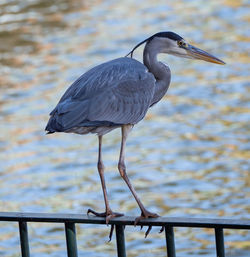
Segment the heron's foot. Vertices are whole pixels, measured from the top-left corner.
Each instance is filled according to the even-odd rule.
[[[95,216],[102,217],[106,217],[106,223],[107,225],[112,218],[124,216],[124,214],[120,213],[114,212],[110,209],[109,208],[106,212],[100,213],[99,213],[91,209],[88,209],[87,214],[88,215],[90,213],[94,214]]]
[[[137,217],[135,220],[134,225],[136,226],[138,222],[144,219],[150,218],[154,218],[161,217],[158,214],[149,212],[149,211],[146,210],[142,212],[141,215],[142,216]],[[146,232],[145,233],[145,238],[147,237],[150,232],[152,228],[152,226],[149,226]],[[141,226],[141,230],[143,228],[142,224]]]
[[[142,212],[141,215],[142,216],[140,216],[135,219],[134,225],[136,226],[138,223],[140,221],[144,219],[151,218],[155,218],[160,217],[158,214],[149,212],[149,211],[146,210]]]

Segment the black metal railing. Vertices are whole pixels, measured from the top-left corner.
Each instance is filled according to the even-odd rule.
[[[94,224],[105,224],[105,219],[103,218],[77,214],[59,214],[37,213],[0,212],[0,221],[13,222],[19,222],[19,227],[20,241],[22,257],[29,257],[30,255],[29,247],[28,228],[27,223],[32,222],[65,223],[65,233],[68,257],[78,257],[77,249],[77,245],[75,225],[77,223]],[[217,219],[212,219],[184,218],[160,217],[153,219],[146,219],[138,223],[138,225],[149,226],[157,226],[165,228],[165,233],[167,256],[172,257],[176,256],[175,248],[174,227],[186,227],[213,228],[215,232],[215,241],[217,257],[225,257],[224,238],[223,229],[246,229],[250,230],[250,220]],[[116,235],[117,253],[117,257],[125,257],[126,253],[124,229],[125,226],[134,226],[135,217],[130,217],[124,216],[110,220],[110,224],[115,226]]]

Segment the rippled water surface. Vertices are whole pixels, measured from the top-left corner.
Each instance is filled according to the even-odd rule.
[[[183,36],[186,40],[224,60],[228,64],[224,66],[161,55],[161,60],[169,64],[172,71],[172,84],[165,98],[148,112],[147,117],[133,129],[127,144],[127,163],[128,173],[145,205],[162,216],[174,216],[249,219],[249,188],[250,182],[249,167],[250,149],[249,140],[249,67],[249,8],[245,0],[177,1],[150,0],[140,1],[103,1],[31,0],[27,1],[1,0],[0,5],[0,71],[0,211],[68,213],[85,213],[89,207],[102,212],[104,206],[99,177],[96,169],[97,147],[97,138],[92,135],[55,134],[46,136],[44,130],[50,112],[68,86],[87,69],[102,62],[125,55],[135,44],[158,31],[172,30]],[[120,131],[116,130],[105,136],[103,149],[107,183],[112,208],[128,215],[139,215],[139,210],[128,189],[118,174],[117,165],[120,143]],[[55,224],[30,224],[31,252],[36,256],[66,256],[63,226]],[[179,256],[215,256],[213,231],[208,229],[184,229],[176,229],[176,246]],[[79,256],[115,256],[115,240],[107,244],[109,228],[78,225]],[[145,233],[134,227],[126,229],[128,256],[165,256],[165,237],[154,228],[147,239],[143,239]],[[226,251],[228,256],[249,256],[250,234],[246,231],[225,230]],[[0,256],[19,256],[19,241],[16,224],[0,223]],[[135,58],[141,60],[142,48],[135,53]]]

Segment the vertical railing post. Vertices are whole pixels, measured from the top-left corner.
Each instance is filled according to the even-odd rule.
[[[19,231],[20,237],[21,251],[22,257],[30,257],[28,236],[28,232],[27,223],[22,221],[20,221],[19,224]]]
[[[126,257],[125,239],[124,232],[124,226],[122,225],[115,225],[116,233],[117,252],[117,256],[120,257]]]
[[[215,228],[215,233],[216,249],[217,257],[225,257],[224,241],[223,228]]]
[[[75,230],[75,224],[70,222],[66,222],[65,225],[65,233],[66,237],[67,251],[68,257],[76,257],[78,256],[77,249],[76,233]]]
[[[167,249],[167,256],[170,257],[176,257],[175,248],[174,231],[173,227],[171,226],[165,226],[166,245]]]

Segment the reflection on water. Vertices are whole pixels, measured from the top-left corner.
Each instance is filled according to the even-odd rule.
[[[227,66],[221,66],[164,56],[160,57],[171,66],[173,79],[168,94],[163,101],[150,110],[145,120],[135,127],[128,141],[127,154],[128,173],[146,205],[152,210],[166,216],[242,218],[249,218],[249,163],[249,25],[247,1],[191,1],[140,1],[52,1],[4,1],[0,5],[0,54],[1,58],[0,95],[0,155],[1,161],[0,178],[0,201],[1,211],[62,212],[83,213],[90,207],[101,211],[103,207],[101,188],[96,169],[97,139],[93,136],[66,135],[61,134],[46,136],[43,130],[47,121],[49,113],[69,84],[90,67],[104,61],[124,55],[139,41],[159,30],[173,30],[198,46],[213,53],[227,62]],[[119,151],[120,131],[116,130],[104,138],[104,156],[108,186],[112,207],[129,215],[138,215],[139,211],[127,188],[119,176],[116,166]],[[65,246],[61,225],[33,224],[30,227],[31,251],[40,256],[64,256]],[[181,256],[215,256],[213,231],[208,229],[183,229],[176,230],[177,250]],[[107,243],[108,228],[78,225],[79,254],[93,256],[115,256],[115,242]],[[129,256],[165,256],[163,235],[158,234],[155,227],[147,240],[143,238],[143,233],[137,228],[127,228],[126,237]],[[225,236],[227,251],[229,256],[248,256],[250,236],[246,231],[228,231]],[[19,256],[19,251],[16,225],[1,224],[0,256]],[[141,60],[141,48],[134,56]]]

